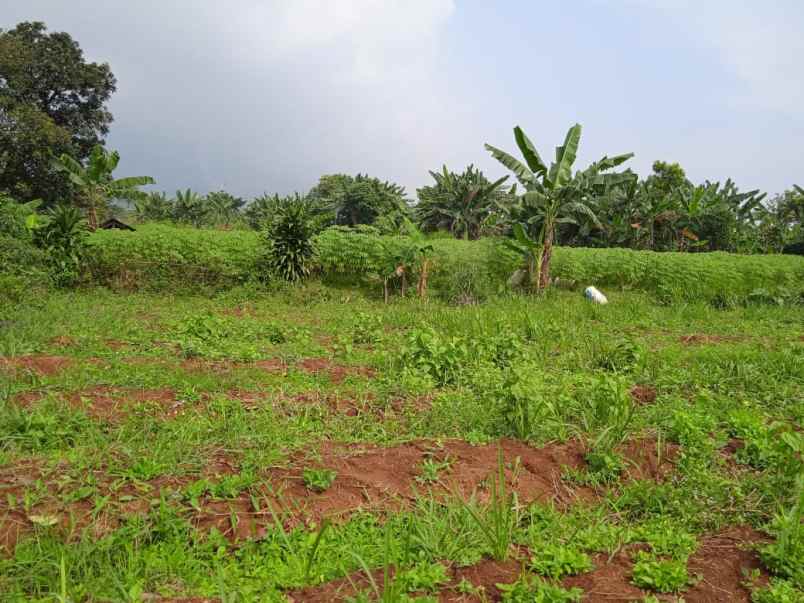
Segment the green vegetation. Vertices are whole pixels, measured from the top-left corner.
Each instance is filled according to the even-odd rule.
[[[759,191],[742,192],[731,182],[693,185],[679,165],[657,161],[649,177],[610,172],[631,155],[606,158],[573,173],[581,126],[572,127],[549,169],[519,127],[514,136],[526,163],[489,146],[525,189],[522,194],[473,170],[436,173],[414,209],[400,186],[366,175],[325,174],[307,194],[265,195],[250,203],[227,192],[141,193],[147,177],[113,179],[119,156],[99,144],[111,118],[104,106],[115,85],[109,66],[85,63],[78,45],[66,34],[46,34],[43,24],[27,23],[0,35],[0,342],[0,598],[4,601],[334,601],[431,602],[447,597],[515,602],[571,602],[602,588],[615,599],[654,601],[672,596],[779,603],[804,599],[804,329],[804,259],[774,253],[800,244],[803,191],[797,186],[767,204]],[[102,212],[137,221],[135,230],[92,231]],[[591,283],[605,289],[610,304],[590,304],[579,291]],[[24,74],[64,75],[56,89]],[[56,107],[46,100],[67,89],[76,91]]]

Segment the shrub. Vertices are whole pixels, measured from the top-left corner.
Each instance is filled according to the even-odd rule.
[[[87,257],[87,247],[86,242],[88,234],[86,223],[80,211],[75,206],[58,205],[48,212],[46,222],[35,230],[34,237],[35,243],[45,251],[52,279],[57,286],[70,286],[76,284],[80,277]]]
[[[280,206],[266,229],[263,239],[265,247],[265,256],[268,272],[287,281],[293,282],[301,280],[309,275],[314,251],[311,239],[313,234],[308,208],[304,202],[288,202]]]

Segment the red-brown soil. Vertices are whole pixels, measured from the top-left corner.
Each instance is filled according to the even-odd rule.
[[[299,362],[297,366],[305,372],[312,374],[327,373],[332,383],[337,384],[341,383],[348,375],[361,376],[372,379],[375,375],[375,370],[369,367],[357,366],[348,366],[336,364],[323,357],[318,358],[306,358]]]
[[[71,364],[71,359],[61,356],[33,355],[0,358],[0,368],[11,372],[28,371],[36,373],[43,376],[50,376],[56,374]]]
[[[55,347],[70,347],[76,345],[76,340],[70,336],[62,335],[51,338],[49,344]]]
[[[630,390],[630,394],[634,401],[642,405],[652,404],[656,399],[657,395],[657,391],[655,387],[648,385],[636,385]]]
[[[489,497],[488,483],[498,470],[498,445],[475,446],[461,441],[445,441],[442,448],[425,440],[388,448],[368,446],[347,448],[330,444],[324,445],[318,458],[294,458],[289,468],[273,469],[266,472],[273,492],[265,492],[273,508],[288,526],[303,521],[319,521],[323,518],[342,519],[361,509],[379,511],[397,510],[410,503],[417,495],[430,492],[445,499],[454,495],[466,499],[473,494],[482,505]],[[590,489],[570,487],[560,479],[563,466],[579,468],[583,465],[582,445],[577,441],[535,449],[515,440],[503,440],[499,443],[503,453],[507,486],[516,493],[522,503],[554,501],[564,507],[578,499],[587,500],[595,497]],[[243,495],[237,499],[225,501],[205,501],[197,518],[198,526],[210,528],[214,526],[229,537],[238,538],[258,536],[274,521],[271,512],[253,510],[250,496]],[[330,489],[320,493],[310,492],[303,483],[303,468],[329,468],[338,474]],[[417,481],[423,460],[428,457],[451,463],[437,484],[425,484]],[[240,520],[233,528],[231,520],[233,512]]]
[[[734,342],[738,342],[743,340],[743,338],[736,336],[732,336],[708,334],[691,334],[689,335],[681,336],[679,340],[682,344],[689,345],[695,345],[721,343]]]
[[[680,448],[677,444],[663,442],[660,450],[656,440],[645,438],[630,440],[619,446],[618,451],[626,458],[625,478],[629,480],[650,479],[660,481],[668,477],[673,471]]]
[[[175,392],[169,389],[140,389],[105,386],[97,386],[83,390],[75,391],[64,394],[64,398],[74,408],[85,410],[87,414],[93,417],[113,422],[121,420],[126,417],[134,405],[152,403],[159,408],[165,416],[175,416],[181,408],[181,403],[177,400]],[[43,392],[25,392],[17,395],[14,399],[16,403],[22,406],[27,406],[41,399]]]
[[[11,554],[19,538],[32,532],[35,527],[34,518],[54,518],[58,529],[69,539],[88,527],[94,536],[99,537],[118,527],[123,516],[134,513],[143,514],[148,511],[152,500],[159,497],[159,492],[164,489],[170,490],[181,487],[182,481],[174,478],[158,478],[147,483],[119,482],[116,478],[97,471],[93,476],[95,490],[79,500],[64,499],[68,494],[75,491],[79,484],[65,479],[66,466],[45,467],[38,461],[27,459],[0,468],[0,554]],[[34,505],[26,512],[23,507],[24,493],[32,488],[40,495]],[[107,504],[95,513],[95,493],[101,496],[110,496]],[[11,502],[15,499],[13,509]]]

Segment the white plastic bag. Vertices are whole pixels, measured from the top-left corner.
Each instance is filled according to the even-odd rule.
[[[596,288],[593,286],[591,286],[586,288],[584,292],[584,296],[589,300],[595,303],[602,304],[607,304],[608,302],[606,296]]]

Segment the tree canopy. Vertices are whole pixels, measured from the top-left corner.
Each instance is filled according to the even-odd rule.
[[[86,61],[79,45],[69,34],[62,32],[48,33],[44,22],[24,22],[9,30],[0,30],[0,168],[0,188],[22,200],[41,198],[49,205],[69,194],[70,183],[65,174],[57,171],[52,164],[52,158],[65,154],[83,162],[97,144],[101,144],[113,118],[105,105],[116,87],[116,80],[108,64]]]

